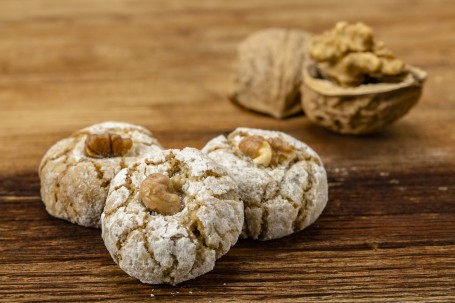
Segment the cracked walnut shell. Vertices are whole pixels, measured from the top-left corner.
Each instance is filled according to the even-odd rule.
[[[248,109],[269,115],[279,119],[301,112],[300,95],[301,71],[308,59],[307,48],[312,34],[302,31],[273,28],[259,31],[250,35],[238,47],[238,62],[236,82],[236,90],[232,97],[233,101]]]
[[[304,81],[302,85],[302,103],[306,116],[312,121],[332,131],[343,134],[361,135],[376,132],[406,114],[417,102],[421,95],[424,82],[427,76],[426,71],[408,65],[401,80],[395,83],[376,83],[360,85],[355,87],[342,87],[322,77],[314,66],[309,66],[304,71]]]

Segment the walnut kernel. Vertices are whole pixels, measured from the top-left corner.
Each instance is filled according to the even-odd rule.
[[[88,136],[85,142],[85,146],[84,150],[86,155],[90,157],[97,158],[120,157],[125,155],[131,148],[133,143],[130,138],[123,138],[119,135],[110,133],[104,133],[102,134],[92,134]]]
[[[159,173],[155,173],[148,176],[142,183],[139,190],[140,199],[147,208],[163,215],[173,215],[181,211],[183,207],[181,200],[176,190],[179,186],[178,182],[174,182],[167,176]]]
[[[240,151],[251,158],[254,163],[268,167],[275,167],[281,164],[290,159],[294,151],[294,147],[285,142],[281,138],[276,138],[266,139],[260,136],[245,136],[241,141],[238,146]]]
[[[342,86],[357,86],[370,82],[382,82],[388,76],[395,76],[404,72],[405,65],[401,60],[397,59],[391,51],[385,48],[383,42],[375,41],[372,29],[363,23],[351,24],[344,22],[338,22],[333,29],[313,38],[310,48],[310,56],[317,62],[317,66],[319,71],[323,77],[336,83]]]
[[[291,145],[287,143],[283,140],[275,137],[268,140],[272,148],[273,154],[270,166],[276,166],[290,159],[295,150],[295,148]]]
[[[239,144],[239,148],[241,152],[248,156],[252,159],[254,163],[265,166],[269,166],[272,160],[273,152],[269,142],[262,137],[258,136],[248,136],[244,138]]]

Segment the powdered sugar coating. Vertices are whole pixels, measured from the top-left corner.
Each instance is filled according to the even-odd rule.
[[[241,232],[244,218],[243,205],[238,196],[237,185],[224,169],[199,151],[192,148],[186,148],[182,150],[167,150],[142,159],[129,167],[120,171],[111,183],[105,209],[101,217],[102,227],[102,237],[107,248],[115,262],[127,273],[145,283],[157,284],[161,283],[176,284],[196,277],[213,269],[216,260],[227,252],[236,242]],[[152,173],[160,173],[172,178],[183,180],[180,195],[184,208],[174,215],[165,216],[147,209],[139,197],[139,189],[143,180]]]
[[[241,237],[265,240],[280,238],[301,230],[314,222],[322,212],[328,200],[328,189],[326,173],[320,158],[312,149],[302,142],[282,132],[247,128],[238,128],[227,137],[223,135],[217,137],[208,142],[202,150],[218,163],[226,167],[231,175],[238,182],[240,196],[245,206],[245,221]],[[291,158],[275,167],[266,167],[256,164],[239,150],[238,145],[246,136],[258,136],[268,139],[278,138],[292,147],[294,151]]]
[[[47,151],[40,164],[39,173],[41,184],[41,196],[47,210],[50,215],[84,226],[100,228],[100,217],[104,207],[109,185],[111,180],[121,168],[126,166],[132,161],[136,161],[137,157],[155,153],[163,148],[148,130],[140,126],[121,122],[104,122],[85,128],[74,133],[69,137],[58,142]],[[133,141],[132,147],[124,157],[118,157],[97,159],[86,156],[84,152],[85,141],[88,135],[105,133],[106,132],[116,134],[129,138]]]

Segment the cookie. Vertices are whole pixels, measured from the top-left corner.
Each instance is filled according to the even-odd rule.
[[[301,230],[314,222],[322,212],[328,200],[328,189],[326,173],[322,163],[318,155],[304,143],[282,132],[245,128],[238,128],[227,136],[221,135],[211,140],[202,150],[218,163],[226,167],[238,184],[240,197],[245,207],[245,221],[241,237],[263,240],[277,239]]]
[[[100,217],[103,210],[111,179],[123,168],[138,157],[157,152],[162,149],[158,141],[153,137],[149,131],[142,127],[126,123],[116,122],[107,122],[96,124],[73,133],[70,137],[63,139],[50,148],[41,161],[39,168],[39,174],[41,185],[41,196],[47,211],[51,215],[83,226],[100,228]]]
[[[138,279],[144,283],[157,284],[163,283],[174,284],[197,277],[213,269],[216,260],[226,253],[236,242],[241,232],[244,218],[243,205],[238,196],[237,185],[224,169],[198,150],[191,148],[180,150],[167,150],[143,159],[127,168],[121,170],[111,183],[104,211],[101,218],[102,238],[114,261],[128,274]]]

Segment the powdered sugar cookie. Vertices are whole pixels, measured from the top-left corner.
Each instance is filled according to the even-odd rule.
[[[100,217],[103,210],[110,182],[119,170],[132,161],[136,161],[138,156],[142,156],[162,150],[160,144],[145,128],[127,123],[115,122],[105,122],[85,128],[76,132],[69,137],[58,142],[50,148],[41,161],[39,169],[39,173],[41,184],[41,196],[47,210],[50,215],[84,226],[100,228]]]
[[[241,232],[244,218],[243,205],[238,196],[236,183],[224,169],[198,150],[191,148],[180,150],[167,150],[143,159],[127,168],[121,170],[111,183],[104,211],[101,218],[102,234],[105,244],[115,262],[127,273],[145,283],[157,284],[162,283],[174,284],[197,277],[211,270],[214,266],[216,260],[227,252],[236,242]]]
[[[300,230],[313,223],[321,213],[325,206],[328,198],[328,189],[326,173],[322,163],[317,154],[304,143],[282,132],[245,128],[238,128],[227,137],[222,135],[212,139],[202,150],[218,163],[226,167],[238,184],[240,196],[245,206],[245,223],[243,228],[242,237],[264,240],[280,238]]]

